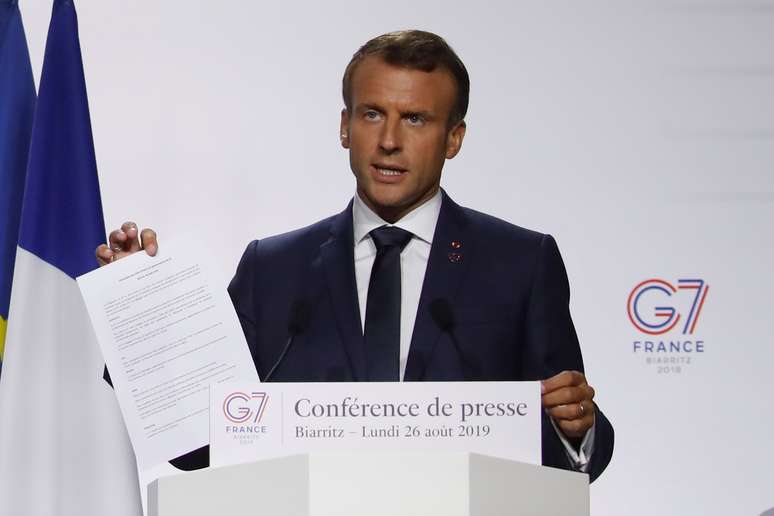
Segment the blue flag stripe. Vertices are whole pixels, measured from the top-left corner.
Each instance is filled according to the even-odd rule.
[[[7,320],[18,234],[22,200],[35,101],[35,90],[29,54],[17,1],[0,0],[0,317]]]
[[[104,225],[86,88],[74,4],[69,0],[55,0],[45,53],[31,142],[18,245],[74,278],[96,268],[94,249],[105,240]]]

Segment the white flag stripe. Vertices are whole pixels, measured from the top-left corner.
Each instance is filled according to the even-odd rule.
[[[3,373],[0,387],[0,515],[39,516],[137,516],[141,514],[135,461],[114,393],[102,379],[103,362],[76,281],[31,253],[19,248],[17,253]]]

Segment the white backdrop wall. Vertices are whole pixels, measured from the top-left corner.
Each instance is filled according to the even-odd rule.
[[[400,28],[423,28],[444,35],[469,67],[472,85],[467,137],[461,155],[446,165],[443,184],[456,201],[555,236],[563,252],[573,291],[572,308],[590,378],[618,436],[613,462],[592,488],[592,513],[599,516],[673,514],[758,515],[774,506],[770,470],[774,462],[770,318],[774,175],[774,2],[741,0],[605,2],[472,2],[430,1],[242,2],[80,0],[77,4],[106,222],[113,228],[128,218],[157,229],[162,239],[189,234],[191,251],[212,253],[221,266],[225,286],[247,241],[299,227],[343,209],[355,188],[345,151],[338,146],[341,74],[353,51],[372,36]],[[682,323],[660,337],[640,333],[627,316],[627,297],[638,283],[656,277],[676,286],[679,279],[703,279],[710,288],[693,334],[681,334]],[[50,11],[48,0],[20,1],[35,71],[39,74]],[[704,352],[635,352],[633,342],[703,340]],[[691,293],[682,291],[666,300],[688,319]],[[654,359],[692,360],[665,367]],[[646,305],[641,316],[654,320]]]

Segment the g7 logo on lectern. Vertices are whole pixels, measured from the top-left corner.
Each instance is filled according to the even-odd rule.
[[[251,424],[256,424],[260,422],[268,401],[268,394],[264,392],[251,392],[249,395],[242,392],[234,392],[225,397],[223,404],[223,412],[227,419],[234,423],[244,423],[250,421]]]
[[[650,335],[661,335],[674,329],[682,319],[683,323],[679,328],[683,335],[693,335],[707,295],[709,286],[701,279],[678,279],[677,287],[662,279],[649,279],[635,286],[629,295],[627,305],[628,315],[631,322],[640,332]]]

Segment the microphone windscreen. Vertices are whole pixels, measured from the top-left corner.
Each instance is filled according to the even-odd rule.
[[[442,298],[439,298],[432,301],[429,306],[429,310],[432,317],[435,322],[442,330],[447,331],[452,329],[454,325],[454,317],[452,309],[448,301]]]
[[[301,299],[293,302],[288,325],[289,332],[292,334],[298,334],[302,333],[307,329],[310,317],[310,309],[309,302],[305,299]]]

